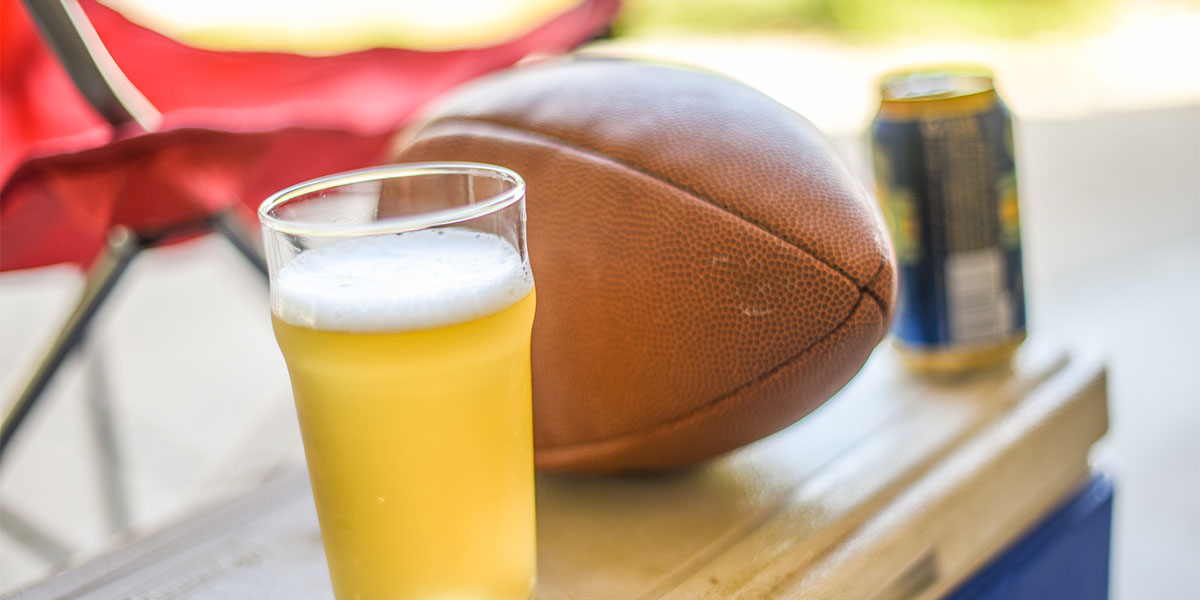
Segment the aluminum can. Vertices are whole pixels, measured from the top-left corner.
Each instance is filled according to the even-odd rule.
[[[903,361],[914,371],[956,373],[1007,362],[1026,336],[1025,295],[1011,114],[995,90],[991,73],[983,69],[959,67],[911,70],[893,73],[881,80],[881,107],[870,129],[878,195],[896,249],[899,274],[899,298],[892,332]]]

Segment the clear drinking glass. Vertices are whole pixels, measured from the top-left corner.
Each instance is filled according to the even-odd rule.
[[[458,598],[525,599],[533,594],[536,560],[531,412],[530,338],[536,298],[525,243],[524,181],[509,169],[475,163],[426,163],[389,166],[334,175],[293,186],[268,198],[259,209],[270,270],[272,317],[277,340],[288,366],[333,588],[339,600]]]

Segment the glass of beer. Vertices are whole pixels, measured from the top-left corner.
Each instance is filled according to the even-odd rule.
[[[334,593],[339,600],[408,599],[528,599],[534,591],[536,554],[531,402],[530,337],[536,302],[525,240],[524,181],[509,169],[474,163],[420,163],[354,171],[305,182],[272,195],[259,209],[269,263],[272,318],[277,340],[288,367]]]

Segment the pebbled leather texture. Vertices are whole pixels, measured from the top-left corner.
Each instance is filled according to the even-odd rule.
[[[875,203],[844,166],[821,134],[806,119],[740,83],[711,73],[655,63],[615,60],[579,60],[523,67],[486,78],[456,93],[406,138],[396,161],[467,160],[504,165],[527,179],[528,240],[539,299],[532,340],[536,461],[541,468],[588,472],[656,470],[692,465],[780,430],[806,415],[848,382],[888,330],[895,296],[895,271],[890,244]]]

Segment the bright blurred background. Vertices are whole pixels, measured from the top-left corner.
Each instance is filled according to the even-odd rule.
[[[629,0],[608,36],[581,50],[593,54],[649,57],[702,66],[744,80],[809,118],[830,137],[856,173],[870,184],[864,132],[877,107],[876,81],[899,66],[972,61],[989,66],[1016,119],[1032,334],[1044,341],[1107,357],[1110,366],[1113,426],[1094,459],[1117,480],[1113,598],[1200,598],[1200,380],[1196,378],[1200,290],[1200,0]],[[151,252],[137,260],[98,322],[87,351],[60,375],[0,471],[0,593],[46,574],[54,565],[100,552],[122,536],[163,524],[208,501],[249,488],[276,470],[302,461],[285,373],[271,336],[262,281],[220,240],[206,239]],[[222,49],[281,50],[328,53],[381,44],[438,49],[486,43],[523,30],[575,3],[568,0],[310,1],[223,1],[107,0],[131,18],[192,44]],[[72,267],[0,273],[0,379],[7,399],[78,293],[82,279]],[[93,414],[104,405],[111,411],[120,465],[98,465]],[[97,484],[115,468],[127,509],[117,515]]]

